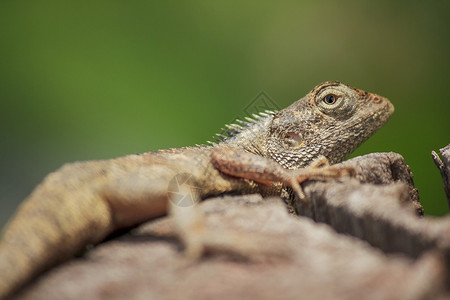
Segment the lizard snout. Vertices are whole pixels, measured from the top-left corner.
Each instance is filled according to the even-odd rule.
[[[382,105],[386,107],[388,109],[386,109],[389,113],[391,116],[394,111],[394,107],[392,103],[386,98],[372,93],[368,93],[368,99],[373,102],[373,103]]]

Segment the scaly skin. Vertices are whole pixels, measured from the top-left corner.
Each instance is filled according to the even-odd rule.
[[[317,86],[303,98],[279,112],[263,114],[253,122],[227,126],[229,135],[217,144],[165,150],[101,161],[71,163],[48,175],[45,179],[24,202],[4,229],[0,242],[0,298],[3,299],[45,270],[69,258],[89,244],[96,244],[116,230],[132,226],[167,213],[169,197],[168,188],[170,180],[179,173],[188,173],[192,175],[193,184],[198,187],[200,198],[231,192],[244,194],[249,193],[278,194],[282,183],[298,189],[301,182],[308,179],[333,177],[346,174],[330,167],[312,170],[303,169],[320,156],[325,156],[331,164],[341,161],[386,122],[393,112],[393,105],[385,98],[353,88],[338,82],[326,82]]]

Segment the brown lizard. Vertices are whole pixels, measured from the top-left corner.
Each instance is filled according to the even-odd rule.
[[[303,199],[300,183],[310,179],[323,179],[348,174],[351,170],[327,166],[341,161],[386,122],[394,111],[393,105],[385,98],[333,81],[320,84],[304,97],[283,110],[258,114],[253,121],[227,125],[227,134],[216,144],[164,150],[106,160],[71,163],[48,175],[24,202],[4,229],[0,242],[0,298],[6,297],[45,270],[69,258],[90,244],[96,244],[115,231],[132,226],[167,213],[169,200],[177,199],[177,194],[171,195],[168,187],[178,174],[189,174],[189,183],[196,187],[196,193],[200,199],[224,193],[247,193],[280,194],[282,186],[290,186]]]

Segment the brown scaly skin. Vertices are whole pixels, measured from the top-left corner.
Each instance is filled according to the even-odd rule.
[[[45,270],[69,258],[89,244],[97,243],[116,230],[138,224],[146,220],[166,214],[169,200],[168,185],[175,175],[189,172],[202,198],[227,192],[276,194],[280,192],[280,182],[299,189],[298,184],[307,179],[335,177],[346,173],[332,167],[316,169],[304,168],[320,156],[325,156],[331,164],[341,161],[386,122],[393,112],[393,105],[385,98],[353,88],[338,82],[326,82],[317,86],[303,98],[280,112],[257,115],[254,122],[240,122],[244,125],[227,125],[229,137],[213,145],[164,150],[108,160],[71,163],[48,175],[45,179],[24,202],[4,229],[0,242],[0,299],[6,297]]]

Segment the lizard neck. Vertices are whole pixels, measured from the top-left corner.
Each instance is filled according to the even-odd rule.
[[[221,141],[218,145],[223,145],[240,148],[248,152],[265,157],[269,154],[266,152],[267,146],[266,146],[269,128],[271,123],[273,119],[273,115],[269,115],[259,120],[255,121],[244,128],[238,133]]]

